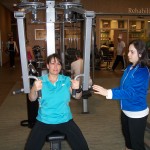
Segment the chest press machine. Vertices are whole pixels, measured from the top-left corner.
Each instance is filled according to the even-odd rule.
[[[64,23],[67,22],[72,22],[72,20],[69,15],[75,12],[76,13],[82,15],[82,17],[84,21],[84,40],[83,38],[84,44],[83,50],[84,68],[84,73],[80,76],[83,76],[83,80],[82,89],[84,91],[88,91],[89,85],[88,87],[88,83],[90,68],[90,55],[91,51],[92,31],[92,25],[95,14],[93,11],[87,11],[83,9],[81,4],[78,2],[67,2],[69,1],[58,3],[60,4],[55,5],[55,0],[46,0],[45,4],[38,1],[34,0],[34,2],[30,2],[27,0],[21,0],[23,1],[17,5],[21,9],[19,10],[14,12],[14,16],[17,20],[18,33],[19,41],[20,53],[21,61],[22,73],[23,85],[23,89],[21,89],[21,92],[23,92],[27,94],[30,92],[30,78],[35,78],[30,76],[29,77],[28,68],[28,63],[27,59],[25,41],[26,41],[25,36],[25,30],[24,21],[26,14],[31,13],[32,13],[32,23],[42,23],[44,22],[40,22],[37,18],[37,12],[41,9],[45,9],[46,11],[46,20],[45,22],[46,26],[46,30],[47,56],[51,54],[55,53],[56,48],[55,45],[55,34],[56,12],[56,8],[58,9],[59,8],[64,10],[64,18],[62,23],[61,34],[61,44],[62,56],[61,54],[63,65],[63,69],[65,69],[65,59],[64,55],[65,51],[64,47]],[[61,148],[61,141],[66,137],[63,135],[59,134],[56,135],[48,135],[47,139],[51,144],[51,149],[54,150],[60,150]],[[83,113],[89,113],[88,106],[88,98],[87,96],[82,98],[83,104]],[[47,42],[50,41],[52,42]],[[94,43],[93,46],[94,48]]]

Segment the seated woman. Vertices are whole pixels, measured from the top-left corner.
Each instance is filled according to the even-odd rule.
[[[41,150],[45,142],[46,136],[51,133],[55,131],[61,132],[61,133],[65,134],[68,141],[68,142],[73,150],[89,150],[87,143],[79,128],[74,121],[72,115],[69,104],[70,100],[70,93],[72,93],[72,89],[78,89],[79,87],[79,81],[75,80],[71,80],[70,77],[62,75],[59,74],[61,70],[62,65],[59,57],[57,54],[53,54],[47,57],[47,67],[49,71],[49,73],[43,76],[41,76],[39,80],[34,82],[34,84],[29,94],[29,98],[31,101],[35,101],[37,99],[38,95],[37,91],[41,90],[42,96],[40,100],[39,98],[39,106],[37,118],[37,121],[32,130],[27,141],[25,148],[25,150]]]

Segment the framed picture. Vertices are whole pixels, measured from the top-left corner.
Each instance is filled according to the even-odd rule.
[[[118,20],[118,28],[124,28],[124,21],[122,20]]]
[[[44,29],[35,29],[35,40],[46,40],[46,30]]]

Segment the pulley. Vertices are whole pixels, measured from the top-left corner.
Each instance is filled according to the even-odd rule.
[[[75,16],[72,11],[68,10],[72,7],[82,7],[82,4],[79,2],[60,2],[57,6],[56,4],[56,8],[63,9],[64,9],[64,21],[69,22],[73,22],[77,19],[74,18]]]
[[[22,2],[17,5],[19,8],[28,9],[32,11],[32,21],[31,19],[32,23],[36,23],[40,22],[37,18],[37,9],[42,8],[44,5],[44,3],[38,2],[36,1],[32,2],[24,1]]]
[[[44,3],[38,2],[30,2],[26,1],[28,2],[22,2],[16,5],[21,8],[27,7],[31,7],[36,8],[34,7],[39,8],[44,6]]]

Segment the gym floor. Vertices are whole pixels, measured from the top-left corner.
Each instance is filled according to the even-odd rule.
[[[70,104],[75,122],[77,123],[84,135],[88,143],[90,150],[123,150],[124,146],[124,140],[121,132],[120,121],[120,110],[118,101],[107,101],[104,97],[93,94],[89,99],[88,104],[89,108],[89,114],[82,114],[82,100],[72,100]],[[5,64],[4,66],[0,68],[0,84],[1,82],[0,91],[1,91],[0,98],[0,123],[1,121],[0,128],[0,149],[7,150],[18,150],[23,149],[26,139],[31,129],[27,128],[21,127],[18,122],[25,118],[26,112],[26,105],[25,98],[24,94],[16,96],[11,96],[11,90],[21,85],[22,81],[21,76],[21,72],[20,59],[16,57],[16,68],[13,70],[9,68],[9,64]],[[105,67],[94,71],[94,83],[99,84],[107,88],[111,88],[119,84],[120,77],[121,77],[123,72],[119,68],[114,72],[108,71]],[[68,144],[65,140],[62,144],[62,150],[70,150]],[[150,135],[148,131],[146,131],[145,138],[146,143],[149,144],[150,142]],[[49,143],[46,143],[42,150],[49,150]],[[150,105],[150,99],[148,94],[148,102]],[[147,119],[150,121],[150,118]]]

